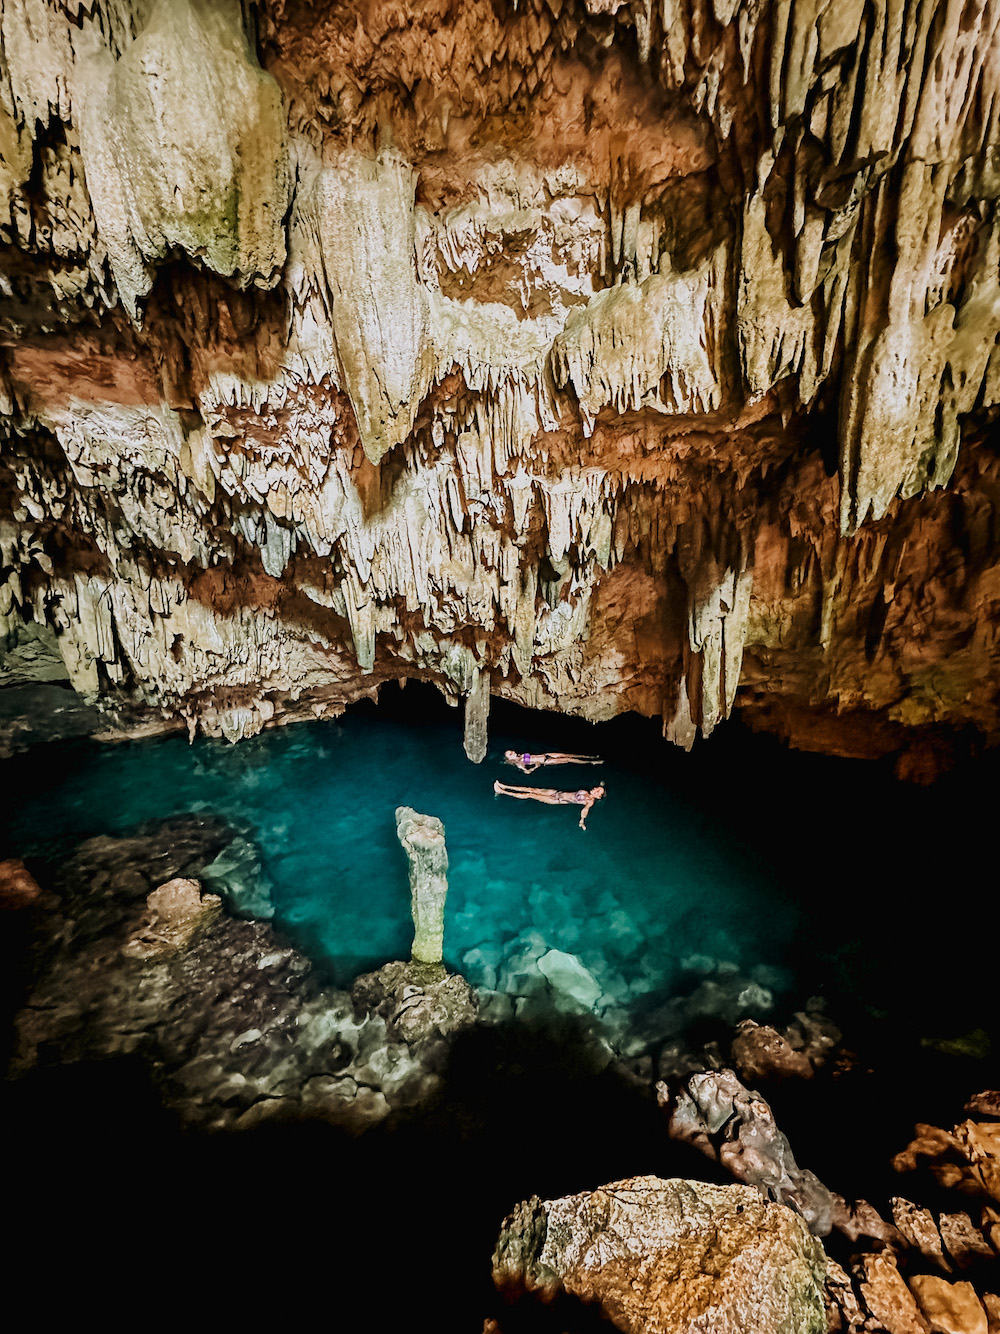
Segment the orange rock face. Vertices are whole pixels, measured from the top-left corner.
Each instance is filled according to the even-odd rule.
[[[22,861],[15,859],[0,861],[0,910],[16,910],[28,907],[35,903],[41,894],[41,889]]]

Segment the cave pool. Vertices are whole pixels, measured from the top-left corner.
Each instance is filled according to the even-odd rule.
[[[930,832],[963,811],[967,835],[977,838],[969,791],[952,783],[933,793],[899,785],[882,766],[794,754],[731,723],[688,756],[660,740],[654,724],[628,717],[599,727],[495,704],[488,759],[472,766],[461,749],[461,718],[428,687],[389,687],[379,707],[364,703],[337,720],[289,725],[239,743],[174,737],[107,745],[85,742],[49,743],[9,762],[3,853],[54,862],[85,836],[126,833],[142,822],[193,811],[222,815],[254,844],[273,905],[275,926],[341,984],[391,958],[407,957],[412,936],[406,866],[395,832],[394,807],[406,804],[444,820],[450,864],[445,936],[445,961],[479,987],[523,994],[526,976],[550,950],[577,1005],[618,1021],[620,1033],[672,997],[698,995],[686,1018],[733,1020],[734,995],[742,996],[738,1012],[762,1019],[821,995],[838,1024],[853,1016],[876,1033],[951,1039],[989,1024],[983,996],[991,973],[980,936],[944,911],[940,899],[950,867],[946,845]],[[493,778],[542,786],[589,786],[599,773],[609,790],[581,833],[575,811],[495,796]],[[603,769],[553,769],[525,778],[501,760],[505,748],[602,753]],[[729,979],[727,1013],[712,1014],[712,985]],[[938,893],[936,921],[922,916],[921,895]]]

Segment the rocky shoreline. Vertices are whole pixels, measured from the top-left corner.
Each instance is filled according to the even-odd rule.
[[[356,1137],[375,1127],[446,1117],[449,1070],[463,1041],[517,1024],[567,1023],[591,1063],[651,1102],[654,1083],[664,1137],[695,1149],[741,1187],[688,1184],[693,1191],[746,1190],[797,1216],[827,1247],[821,1323],[812,1296],[755,1330],[885,1331],[889,1334],[993,1334],[1000,1326],[995,1271],[1000,1240],[1000,1097],[985,1093],[969,1105],[970,1119],[948,1132],[924,1125],[892,1164],[907,1180],[888,1207],[845,1198],[798,1164],[768,1102],[751,1085],[773,1089],[851,1066],[839,1032],[816,1002],[806,1006],[781,1030],[738,1015],[748,980],[735,974],[705,977],[689,996],[676,998],[628,1038],[590,1016],[565,980],[536,967],[538,983],[549,984],[547,1021],[541,987],[526,983],[519,998],[477,989],[439,965],[393,962],[338,989],[266,920],[236,917],[233,910],[267,912],[267,885],[248,839],[217,818],[191,815],[146,826],[128,838],[92,837],[73,851],[44,891],[17,862],[2,865],[4,916],[22,923],[32,976],[17,1019],[10,1077],[15,1083],[57,1068],[118,1058],[138,1059],[162,1103],[191,1134],[319,1123]],[[511,1239],[543,1206],[526,1201],[505,1223],[493,1276],[504,1301],[487,1326],[498,1331],[524,1327],[526,1303],[559,1290],[601,1305],[610,1290],[600,1275],[530,1281],[509,1259],[512,1247],[527,1265],[528,1241]],[[659,1279],[645,1284],[645,1304],[630,1299],[625,1329],[701,1330],[690,1303],[677,1305]],[[734,1024],[730,1043],[691,1044],[686,1034],[702,1013]],[[639,1178],[601,1189],[652,1192],[658,1201],[676,1185]],[[643,1249],[641,1225],[626,1249],[647,1275],[655,1247]],[[712,1330],[731,1327],[717,1311]]]

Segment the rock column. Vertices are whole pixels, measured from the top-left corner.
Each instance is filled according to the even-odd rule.
[[[444,909],[447,891],[447,875],[448,863],[443,824],[439,818],[416,813],[411,807],[399,807],[396,811],[397,835],[408,857],[411,894],[411,908],[415,929],[412,951],[413,961],[437,965],[442,962],[443,950]]]

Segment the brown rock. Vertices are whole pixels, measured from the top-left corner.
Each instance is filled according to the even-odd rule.
[[[954,1135],[940,1128],[922,1123],[915,1125],[915,1136],[907,1148],[893,1158],[892,1167],[899,1172],[913,1170],[917,1167],[919,1158],[926,1158],[934,1162],[949,1156],[960,1158],[964,1157],[962,1146]]]
[[[863,1256],[856,1269],[859,1280],[859,1293],[863,1303],[871,1315],[888,1334],[929,1334],[929,1325],[918,1308],[915,1298],[900,1275],[893,1254],[886,1252]]]
[[[192,879],[175,878],[148,894],[146,920],[121,949],[125,957],[146,961],[168,957],[187,947],[195,934],[210,922],[221,909],[221,899],[215,895],[202,893],[200,882]]]
[[[0,910],[19,910],[33,905],[41,895],[41,888],[19,858],[0,861]]]
[[[982,1299],[987,1315],[989,1334],[1000,1334],[1000,1297],[992,1293],[985,1293]]]
[[[732,1059],[742,1079],[753,1082],[762,1079],[782,1079],[790,1077],[812,1078],[813,1068],[807,1055],[802,1050],[794,1050],[785,1037],[772,1027],[747,1019],[740,1023],[731,1048]]]
[[[987,1314],[970,1282],[950,1282],[937,1276],[917,1275],[910,1280],[910,1286],[933,1334],[989,1334]]]
[[[828,1328],[831,1331],[847,1328],[859,1329],[865,1319],[857,1299],[850,1277],[840,1265],[828,1258],[824,1295],[827,1310]]]
[[[932,1215],[928,1209],[920,1207],[903,1198],[893,1198],[891,1202],[894,1224],[908,1244],[918,1250],[923,1257],[934,1262],[947,1272],[950,1272],[950,1266],[944,1256],[942,1248],[942,1241]]]
[[[511,1297],[534,1292],[550,1299],[562,1291],[596,1305],[622,1334],[795,1334],[819,1334],[827,1328],[822,1295],[826,1257],[801,1220],[786,1207],[766,1201],[752,1188],[646,1177],[625,1180],[560,1200],[524,1202],[505,1222],[493,1259],[494,1283]]]
[[[965,1268],[974,1263],[977,1257],[992,1257],[994,1253],[993,1249],[973,1223],[968,1213],[962,1213],[942,1214],[939,1220],[940,1233],[945,1247],[959,1268]]]
[[[1000,1119],[1000,1090],[984,1090],[972,1097],[965,1105],[965,1111],[971,1116],[986,1116]]]

